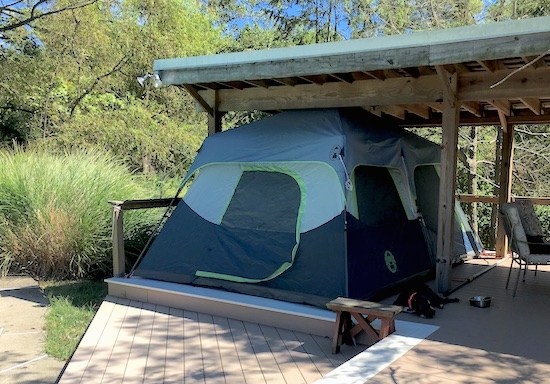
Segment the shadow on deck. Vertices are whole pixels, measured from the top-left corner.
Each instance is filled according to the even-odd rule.
[[[108,296],[99,311],[62,376],[60,383],[119,382],[238,383],[242,382],[267,383],[334,383],[355,382],[384,383],[500,383],[545,382],[550,375],[550,360],[546,320],[550,314],[550,267],[541,267],[536,277],[531,270],[524,284],[520,281],[516,298],[512,297],[513,288],[505,290],[509,261],[502,263],[470,282],[471,277],[498,261],[494,259],[474,259],[453,269],[453,284],[462,286],[450,296],[461,298],[461,303],[449,304],[432,319],[422,319],[414,315],[403,313],[398,316],[396,333],[369,348],[362,346],[343,346],[339,354],[331,355],[331,339],[325,336],[223,316],[206,314],[199,311],[149,303],[141,291],[143,301]],[[469,305],[468,298],[475,295],[494,296],[490,308],[476,308]],[[327,322],[331,321],[331,313],[327,311]],[[384,302],[394,301],[392,296]],[[511,283],[515,282],[514,270]]]

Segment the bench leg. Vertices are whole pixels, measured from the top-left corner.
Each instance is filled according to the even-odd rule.
[[[361,328],[373,341],[377,341],[380,340],[379,333],[371,326],[370,322],[374,321],[377,318],[369,319],[370,318],[365,319],[361,314],[357,313],[352,313],[353,316],[356,320],[358,324]]]
[[[394,332],[395,332],[395,323],[393,318],[391,319],[381,319],[381,327],[379,333],[379,340],[381,340],[386,337],[390,334]]]
[[[343,326],[343,320],[344,318],[341,311],[338,311],[336,317],[336,324],[335,329],[333,334],[332,353],[333,354],[339,353],[340,349],[342,333],[341,330]]]
[[[369,317],[365,318],[362,314],[352,312],[336,311],[336,326],[333,334],[332,353],[335,354],[340,352],[340,346],[342,345],[344,336],[347,332],[351,338],[352,338],[361,331],[364,331],[374,342],[379,341],[386,337],[395,331],[395,323],[394,318],[381,318],[381,327],[378,331],[372,327],[371,322],[377,319],[375,317]],[[357,322],[356,326],[348,327],[351,323],[351,315],[355,318]]]
[[[336,328],[333,335],[333,340],[332,353],[339,353],[341,344],[355,345],[355,341],[353,338],[354,334],[352,332],[353,324],[351,320],[351,316],[349,312],[343,311],[338,311],[336,321]]]

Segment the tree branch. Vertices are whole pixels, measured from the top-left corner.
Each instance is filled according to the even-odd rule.
[[[87,89],[75,99],[72,103],[70,111],[70,116],[72,117],[76,108],[84,98],[92,92],[100,81],[118,71],[128,62],[129,58],[128,56],[123,56],[117,63],[110,71],[99,76],[95,79],[91,86]]]
[[[23,112],[31,114],[33,114],[37,111],[24,108],[18,107],[4,106],[0,106],[0,110],[9,110]]]
[[[40,10],[38,8],[42,5],[47,3],[52,0],[38,0],[32,7],[30,10],[30,15],[27,17],[20,20],[10,22],[9,19],[6,25],[0,26],[0,33],[12,30],[29,24],[38,19],[57,14],[66,11],[73,10],[86,7],[99,1],[100,0],[91,0],[78,4],[72,5],[58,9],[49,11],[42,13],[36,13]],[[22,13],[12,8],[8,8],[11,6],[6,6],[1,12],[7,15],[7,12],[17,13],[21,14]],[[10,5],[13,7],[17,2]],[[13,15],[12,19],[16,19]]]

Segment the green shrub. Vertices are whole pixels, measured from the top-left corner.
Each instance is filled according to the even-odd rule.
[[[3,274],[9,272],[24,272],[37,279],[69,279],[107,275],[111,267],[111,213],[108,201],[147,197],[125,168],[105,154],[77,151],[60,155],[54,155],[38,149],[24,150],[20,148],[10,151],[0,151],[0,267]],[[148,219],[145,213],[125,223],[129,228]]]

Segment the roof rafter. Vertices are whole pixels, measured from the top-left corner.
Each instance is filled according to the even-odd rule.
[[[534,114],[539,115],[541,114],[542,110],[542,102],[537,98],[520,98],[520,101],[528,107]]]

